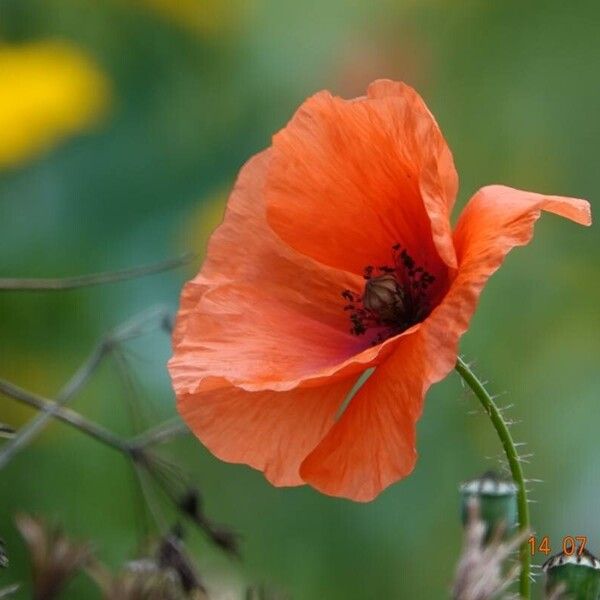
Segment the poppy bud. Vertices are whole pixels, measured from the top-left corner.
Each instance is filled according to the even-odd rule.
[[[573,600],[597,600],[600,596],[600,561],[584,548],[583,552],[575,551],[569,556],[564,551],[549,558],[544,564],[542,568],[546,575],[546,590],[550,593],[556,593],[557,590],[561,590],[561,596]]]
[[[384,320],[393,320],[396,315],[403,310],[403,296],[402,289],[393,274],[384,274],[379,276],[371,278],[366,281],[363,297],[363,304],[366,309],[376,313]]]
[[[467,525],[469,512],[468,508],[469,504],[474,498],[478,501],[480,509],[480,517],[486,527],[486,543],[495,531],[503,527],[503,537],[508,537],[517,524],[517,486],[513,481],[502,479],[497,473],[490,471],[478,478],[464,483],[460,486],[461,500],[461,513],[463,525]]]

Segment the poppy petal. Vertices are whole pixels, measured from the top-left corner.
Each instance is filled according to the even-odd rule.
[[[318,263],[288,247],[270,229],[265,219],[263,183],[271,157],[269,150],[253,158],[243,167],[229,200],[224,221],[210,239],[207,256],[200,273],[184,287],[173,338],[174,354],[168,364],[176,393],[194,393],[204,378],[210,376],[224,377],[231,383],[250,389],[292,389],[308,378],[315,384],[324,377],[357,374],[382,359],[396,342],[397,336],[373,348],[367,336],[359,338],[350,334],[351,323],[341,293],[345,289],[360,290],[364,282],[362,278]]]
[[[434,150],[428,154],[426,165],[423,169],[419,188],[430,220],[434,242],[441,257],[449,267],[456,268],[456,258],[452,238],[450,219],[455,200],[458,192],[459,181],[452,154],[433,116],[423,100],[415,90],[404,83],[390,80],[378,80],[370,84],[367,94],[369,98],[408,97],[415,111],[423,115],[425,121],[430,119],[436,126],[429,129],[429,143],[433,145]]]
[[[230,198],[224,221],[210,238],[207,257],[199,274],[184,287],[173,338],[175,352],[169,366],[177,388],[182,381],[197,383],[210,372],[210,364],[219,363],[230,371],[239,370],[238,381],[251,371],[248,377],[254,379],[271,372],[279,361],[289,367],[294,359],[300,371],[316,364],[306,360],[307,355],[322,359],[325,365],[337,364],[360,351],[357,339],[350,334],[349,316],[343,309],[345,302],[341,295],[344,290],[358,288],[357,277],[322,265],[286,246],[272,231],[266,223],[262,191],[265,174],[270,160],[268,151],[253,158],[243,167]],[[314,353],[309,351],[303,335],[314,344],[317,340],[322,351]],[[226,363],[223,355],[215,352],[224,348],[231,343],[231,355]],[[292,368],[287,369],[287,376],[292,379],[301,376]]]
[[[417,456],[415,445],[415,425],[421,414],[425,392],[431,384],[430,357],[425,350],[422,332],[418,331],[400,340],[389,359],[379,366],[353,397],[344,413],[323,439],[302,464],[300,470],[301,477],[308,483],[324,493],[364,502],[374,499],[383,489],[407,475],[413,470]]]
[[[217,286],[208,290],[188,318],[186,333],[169,364],[176,391],[193,392],[203,378],[209,376],[220,376],[235,384],[251,383],[254,390],[275,386],[276,382],[295,382],[283,387],[295,387],[297,381],[312,377],[327,367],[334,367],[343,363],[357,352],[357,339],[349,334],[346,322],[343,328],[336,328],[322,322],[319,312],[311,314],[309,301],[302,307],[295,306],[293,295],[288,298],[269,285],[258,287],[248,284],[237,283]]]
[[[361,501],[370,501],[389,485],[410,473],[416,460],[415,439],[415,425],[420,415],[424,396],[430,385],[444,378],[455,365],[460,337],[467,329],[482,290],[489,277],[498,269],[507,253],[515,246],[527,244],[533,235],[533,227],[542,210],[552,212],[584,225],[591,224],[589,204],[583,200],[535,194],[501,186],[489,186],[479,191],[470,201],[460,217],[454,236],[460,268],[447,295],[416,332],[402,338],[395,347],[393,353],[373,374],[354,397],[340,419],[302,464],[300,472],[305,481],[325,493]]]
[[[319,306],[324,314],[346,325],[348,320],[342,309],[344,304],[340,293],[345,289],[358,287],[363,281],[347,273],[320,264],[295,251],[282,242],[274,233],[266,222],[264,196],[264,180],[271,161],[271,151],[267,150],[251,158],[242,168],[228,201],[227,208],[223,221],[210,238],[204,263],[198,275],[186,285],[183,293],[174,340],[176,345],[184,338],[188,318],[206,291],[219,285],[230,283],[250,283],[259,288],[264,283],[285,294],[288,300],[293,295],[296,305],[310,304],[312,308]]]
[[[245,464],[262,471],[270,482],[277,486],[296,486],[304,483],[298,473],[300,463],[320,440],[333,423],[336,412],[357,378],[348,378],[319,387],[299,388],[285,392],[264,391],[250,392],[229,385],[214,377],[203,381],[201,388],[194,394],[183,394],[178,399],[178,409],[182,417],[206,447],[217,457],[228,462]]]
[[[450,241],[448,217],[456,189],[456,176],[450,153],[435,121],[416,92],[407,86],[394,87],[393,92],[387,93],[389,86],[384,83],[372,86],[368,97],[347,101],[322,91],[304,103],[287,126],[273,137],[273,156],[265,188],[268,221],[280,238],[298,251],[324,264],[360,275],[367,265],[389,265],[392,245],[400,242],[416,260],[436,276],[456,262]]]
[[[532,239],[535,223],[543,211],[551,212],[583,225],[591,225],[590,204],[585,200],[555,196],[547,196],[499,185],[483,187],[471,198],[462,212],[455,228],[454,239],[459,265],[458,273],[442,303],[434,310],[427,321],[426,334],[440,342],[438,350],[452,347],[454,343],[467,329],[478,302],[480,294],[489,278],[501,265],[508,252],[515,247],[525,245]]]

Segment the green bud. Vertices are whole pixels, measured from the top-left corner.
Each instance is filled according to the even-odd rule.
[[[600,561],[585,549],[579,554],[576,550],[571,556],[562,552],[553,556],[546,561],[542,568],[546,575],[546,591],[551,593],[559,589],[563,591],[560,597],[572,600],[598,600],[600,596]]]
[[[517,486],[513,481],[501,478],[497,473],[490,471],[478,478],[464,483],[460,486],[461,500],[461,513],[463,525],[467,524],[469,516],[469,503],[476,499],[479,505],[479,516],[486,526],[486,533],[485,542],[489,541],[495,531],[502,529],[504,538],[509,537],[518,523],[517,510]]]

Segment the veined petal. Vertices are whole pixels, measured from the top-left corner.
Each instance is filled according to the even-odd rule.
[[[265,390],[286,391],[304,384],[315,386],[320,385],[328,379],[358,375],[366,369],[383,361],[392,351],[401,338],[420,328],[420,324],[376,346],[364,346],[364,340],[351,335],[347,330],[329,326],[312,317],[305,306],[303,312],[291,302],[275,301],[268,286],[258,289],[248,284],[226,284],[208,290],[188,317],[186,333],[169,362],[169,368],[175,389],[178,394],[195,393],[202,385],[202,380],[207,377],[222,377],[232,385],[251,391]]]
[[[174,384],[177,390],[194,391],[205,376],[222,376],[233,384],[251,383],[256,389],[278,382],[310,378],[324,368],[342,363],[357,351],[357,341],[348,331],[347,322],[338,328],[323,322],[320,312],[310,313],[310,300],[299,307],[292,293],[286,297],[284,291],[279,291],[266,284],[258,287],[251,284],[236,283],[220,285],[207,291],[188,319],[186,334],[176,350],[170,364]],[[343,317],[342,304],[339,309]]]
[[[419,329],[399,340],[390,357],[379,366],[351,401],[343,415],[301,465],[300,473],[305,481],[325,493],[361,501],[370,501],[386,487],[410,473],[416,460],[415,427],[421,412],[424,396],[430,385],[444,378],[455,365],[459,339],[467,329],[482,290],[489,277],[498,269],[507,253],[514,247],[528,243],[533,235],[533,227],[542,210],[553,212],[584,225],[591,224],[589,204],[582,200],[535,194],[501,186],[491,186],[482,189],[472,198],[460,218],[454,236],[458,260],[458,273],[445,297]]]
[[[205,262],[199,275],[185,286],[173,336],[174,352],[168,366],[177,393],[194,393],[205,376],[224,377],[232,384],[251,389],[291,389],[306,379],[318,380],[336,373],[355,374],[380,360],[380,356],[388,353],[394,338],[377,347],[369,347],[369,340],[351,335],[349,318],[341,292],[346,289],[361,290],[364,281],[355,275],[320,264],[288,247],[272,232],[265,219],[263,184],[270,161],[270,151],[252,158],[243,168],[229,200],[224,221],[211,237]]]
[[[274,136],[272,161],[265,187],[268,221],[282,240],[304,254],[333,267],[360,274],[367,265],[384,265],[390,262],[392,245],[399,243],[407,248],[416,261],[437,277],[456,262],[450,241],[448,216],[453,203],[457,184],[451,156],[435,121],[416,92],[407,86],[377,82],[369,90],[369,97],[347,101],[322,91],[306,101],[286,127]]]
[[[324,493],[364,502],[372,500],[385,488],[407,475],[413,470],[417,456],[415,445],[415,431],[416,423],[421,414],[424,396],[432,381],[430,363],[432,357],[427,354],[420,330],[404,337],[396,346],[391,357],[377,368],[352,399],[341,417],[301,465],[300,475],[308,483]]]
[[[178,409],[182,417],[207,448],[220,459],[228,462],[245,464],[262,471],[270,482],[277,486],[296,486],[304,483],[298,473],[300,463],[320,440],[333,423],[336,412],[355,382],[355,377],[329,382],[321,387],[297,388],[286,392],[264,391],[251,392],[228,385],[225,381],[214,378],[205,379],[196,393],[179,395]]]
[[[404,83],[387,80],[378,80],[369,85],[368,98],[407,98],[414,111],[422,116],[422,121],[425,125],[423,133],[424,140],[431,144],[431,150],[424,156],[424,166],[419,183],[422,198],[431,223],[433,239],[440,256],[450,268],[456,268],[456,257],[452,237],[450,218],[458,190],[459,181],[452,154],[433,116],[423,100],[415,90]]]
[[[551,212],[583,225],[591,225],[590,204],[585,200],[545,195],[523,191],[500,185],[492,185],[480,189],[468,202],[457,223],[454,234],[454,240],[459,266],[457,275],[442,303],[434,310],[427,323],[427,331],[432,334],[432,339],[443,340],[452,340],[466,331],[479,299],[480,294],[489,278],[501,265],[505,257],[512,248],[528,244],[533,235],[534,225],[542,211]]]

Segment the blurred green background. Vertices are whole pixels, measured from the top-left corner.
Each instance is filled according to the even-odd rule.
[[[403,79],[421,91],[437,118],[453,151],[461,180],[460,207],[479,186],[494,183],[594,200],[598,192],[600,5],[593,1],[497,2],[288,0],[0,0],[0,127],[0,276],[62,276],[145,264],[191,250],[202,251],[238,169],[249,156],[263,148],[306,96],[324,87],[347,97],[360,95],[373,78]],[[218,462],[193,439],[184,439],[163,448],[190,471],[205,495],[207,513],[243,535],[243,561],[229,561],[194,532],[189,539],[199,568],[213,590],[237,590],[243,581],[268,581],[297,599],[446,598],[461,543],[457,483],[493,466],[500,448],[485,417],[467,414],[478,407],[453,375],[430,391],[419,431],[420,459],[414,474],[365,506],[326,497],[308,489],[274,489],[255,471]],[[545,481],[533,486],[533,522],[538,533],[549,536],[557,552],[563,535],[588,535],[590,550],[600,552],[600,471],[598,467],[600,319],[600,234],[547,215],[538,225],[533,245],[515,251],[487,288],[462,349],[508,405],[513,402],[514,434],[533,454],[526,475]],[[0,574],[0,585],[21,580],[27,598],[28,562],[12,518],[17,510],[32,512],[60,521],[72,535],[93,540],[99,556],[113,567],[135,553],[140,523],[139,492],[127,463],[116,453],[55,422],[0,474],[0,536],[6,540],[12,565]],[[175,310],[182,283],[198,269],[198,261],[185,269],[111,286],[61,293],[0,293],[0,376],[52,398],[105,331],[146,308],[162,303]],[[129,345],[126,358],[135,377],[134,409],[150,424],[175,413],[165,363],[169,355],[169,338],[157,332]],[[131,433],[131,395],[124,392],[110,360],[73,404],[76,409],[124,434]],[[0,398],[0,421],[19,426],[33,414],[6,398]],[[81,577],[66,591],[64,598],[94,598],[88,583]]]

